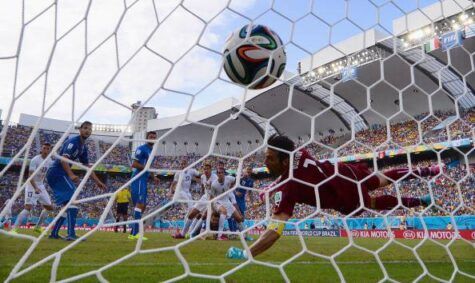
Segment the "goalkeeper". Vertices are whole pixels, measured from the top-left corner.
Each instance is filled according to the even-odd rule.
[[[316,161],[306,150],[302,149],[295,152],[293,163],[293,178],[289,180],[290,160],[289,153],[295,150],[294,143],[287,136],[273,135],[268,140],[268,147],[265,154],[265,164],[271,175],[279,177],[266,189],[273,198],[275,202],[272,219],[263,235],[249,248],[253,258],[271,247],[281,236],[286,221],[291,217],[296,203],[303,203],[316,207],[316,192],[315,187],[317,187],[320,201],[320,208],[325,209],[333,209],[345,214],[349,214],[355,211],[359,213],[363,212],[361,205],[367,208],[377,210],[390,210],[398,205],[398,197],[387,195],[376,197],[371,197],[368,192],[375,189],[389,185],[390,181],[383,177],[372,173],[366,165],[341,163],[333,164],[327,161],[323,162]],[[402,204],[406,207],[428,206],[431,202],[430,194],[419,198],[401,197]],[[402,169],[392,169],[382,173],[393,180],[415,178],[415,175],[407,175],[412,171],[408,168]],[[430,167],[413,169],[412,173],[421,177],[438,175],[440,171],[439,165]],[[241,259],[248,258],[246,251],[232,246],[227,253],[227,257]],[[358,184],[361,180],[361,187],[362,199],[360,199]]]

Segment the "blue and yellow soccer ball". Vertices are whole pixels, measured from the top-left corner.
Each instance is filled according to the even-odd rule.
[[[286,55],[282,41],[276,33],[266,26],[262,25],[246,25],[231,34],[227,40],[224,52],[224,69],[229,78],[234,82],[242,85],[247,86],[251,89],[259,89],[267,87],[274,83],[282,74],[285,68],[286,62]]]

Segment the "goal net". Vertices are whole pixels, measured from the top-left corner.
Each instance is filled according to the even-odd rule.
[[[386,1],[368,0],[237,1],[233,0],[181,1],[126,0],[122,1],[5,1],[0,3],[0,221],[1,279],[7,281],[26,280],[73,281],[93,278],[102,282],[124,280],[170,281],[208,279],[224,281],[299,281],[308,280],[337,281],[474,281],[475,199],[475,129],[475,5],[467,0]],[[257,90],[231,81],[224,70],[226,37],[247,24],[268,26],[281,37],[287,59],[285,71],[271,86]],[[32,179],[45,174],[49,165],[45,160],[33,169],[31,159],[41,153],[44,143],[52,144],[49,156],[64,167],[69,161],[77,178],[71,198],[49,211],[38,195],[32,206],[27,200]],[[130,216],[120,219],[116,208],[120,192],[148,174],[147,207],[139,209],[142,214],[134,219],[137,209],[129,205]],[[269,167],[268,139],[274,135],[290,137],[296,148],[288,151],[270,145],[269,149],[289,155],[289,178],[278,184]],[[273,215],[282,200],[279,190],[285,183],[314,188],[312,200],[297,201],[289,220],[279,221]],[[78,135],[82,121],[92,121],[92,134],[86,141],[89,164],[68,160],[62,152],[65,140]],[[208,164],[214,174],[223,168],[228,176],[235,176],[235,183],[228,190],[203,200],[200,177]],[[79,238],[66,241],[49,239],[49,235],[63,215],[69,215],[71,207],[79,211],[76,224]],[[318,168],[326,179],[317,183],[294,175],[303,149],[316,160],[302,165],[327,164],[330,175]],[[219,200],[230,193],[243,204],[232,208],[241,213],[244,230],[238,230],[232,216],[221,228]],[[250,247],[273,226],[282,227],[282,236],[269,250],[253,257]],[[355,188],[351,210],[337,193],[328,195],[325,190],[333,182],[346,182]],[[198,205],[201,209],[192,223],[199,236],[172,240],[169,234],[181,235],[192,210]],[[137,148],[146,143],[151,144],[150,158],[143,161],[144,169],[133,175],[132,164],[138,159]],[[225,258],[230,245],[241,248],[249,256],[240,260]],[[31,230],[44,208],[48,216],[42,230]],[[366,176],[349,176],[343,168],[365,168]],[[138,232],[134,240],[112,232],[129,232],[137,224]],[[374,178],[382,185],[367,192],[366,182]],[[55,201],[55,193],[47,183],[44,190]],[[147,131],[156,132],[157,139],[147,139]],[[24,210],[29,214],[21,224],[18,218]],[[98,188],[95,175],[106,188]]]

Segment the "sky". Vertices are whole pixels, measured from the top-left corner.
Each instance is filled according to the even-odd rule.
[[[392,32],[392,21],[418,8],[432,4],[437,0],[396,0],[392,1],[370,0],[274,0],[189,0],[185,1],[159,0],[122,1],[116,0],[82,1],[73,0],[53,1],[26,0],[24,8],[21,1],[0,0],[0,101],[1,117],[4,121],[14,101],[10,121],[18,122],[20,113],[39,115],[45,111],[45,117],[68,120],[87,119],[96,123],[113,124],[127,124],[130,118],[129,106],[139,100],[157,109],[159,117],[173,116],[186,113],[190,106],[193,111],[225,98],[232,97],[242,100],[245,94],[245,89],[230,83],[222,69],[222,52],[225,40],[233,31],[250,22],[266,25],[278,33],[284,42],[287,55],[287,71],[296,73],[298,61],[333,43],[338,42],[371,28]]]

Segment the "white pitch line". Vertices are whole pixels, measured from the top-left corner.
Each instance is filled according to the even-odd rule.
[[[181,266],[181,263],[163,263],[165,262],[155,263],[145,262],[143,263],[135,263],[119,264],[118,266],[122,267],[133,266]],[[193,263],[189,263],[190,266],[233,266],[242,263],[237,261],[235,263],[231,262],[205,262],[201,263],[197,262]],[[96,267],[103,266],[107,263],[102,264],[86,263],[64,264],[64,263],[59,266],[68,267]],[[331,262],[324,262],[320,261],[316,262],[312,261],[296,261],[289,263],[289,265],[293,264],[306,265],[331,265]],[[337,264],[355,265],[374,264],[377,262],[373,261],[338,261]],[[415,263],[419,262],[414,260],[409,261],[405,260],[396,260],[392,261],[383,261],[383,264],[396,264]],[[450,263],[450,261],[434,260],[424,261],[424,263]],[[458,262],[471,263],[475,263],[475,260],[458,260]],[[268,262],[274,264],[279,264],[282,262]],[[6,266],[12,266],[14,265],[8,264],[3,265]]]

